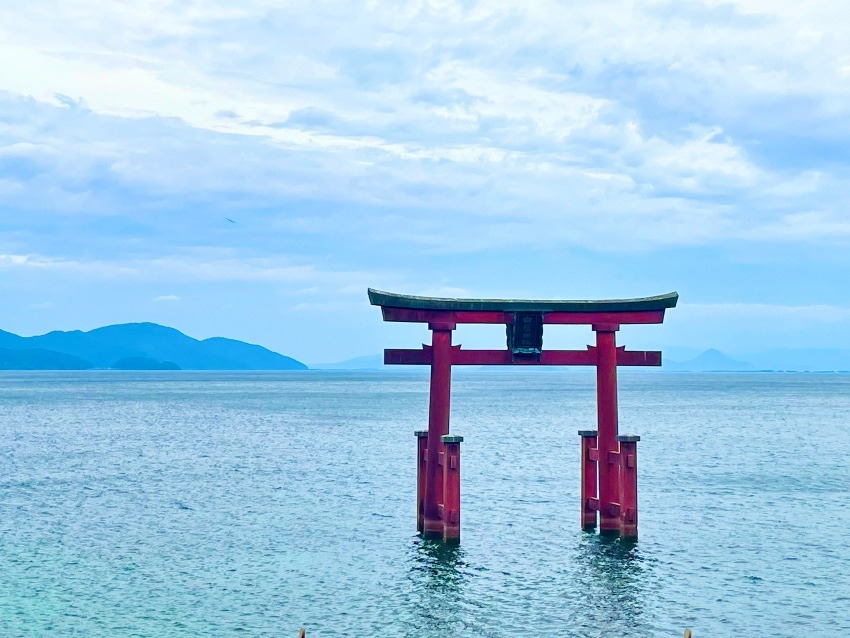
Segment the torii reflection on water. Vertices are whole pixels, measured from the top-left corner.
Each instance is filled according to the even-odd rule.
[[[411,629],[426,632],[422,635],[442,635],[449,636],[461,629],[468,629],[468,605],[465,601],[464,588],[468,566],[464,560],[464,551],[459,545],[447,544],[438,540],[417,538],[412,545],[412,562],[410,576],[415,594],[413,602],[414,617]]]
[[[576,549],[576,560],[570,571],[573,580],[569,592],[575,610],[572,615],[573,627],[587,637],[598,636],[618,635],[616,628],[630,628],[638,635],[642,635],[642,629],[652,633],[645,615],[645,603],[649,594],[651,575],[651,565],[641,554],[637,543],[632,540],[614,538],[600,535],[584,534]]]

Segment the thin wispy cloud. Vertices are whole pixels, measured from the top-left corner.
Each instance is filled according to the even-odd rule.
[[[791,305],[748,303],[721,303],[709,304],[683,303],[679,308],[682,314],[691,314],[703,317],[736,317],[741,320],[748,321],[797,321],[808,324],[813,323],[835,323],[850,320],[850,307],[846,307],[824,304],[795,306]]]
[[[0,255],[0,269],[12,270],[53,271],[65,276],[119,280],[161,281],[167,278],[180,281],[231,282],[267,282],[292,284],[317,283],[336,286],[336,290],[363,290],[368,281],[388,277],[380,274],[354,271],[333,271],[310,264],[291,264],[282,259],[259,258],[251,259],[229,258],[221,256],[193,257],[157,257],[144,260],[137,259],[125,261],[96,260],[90,261],[54,258],[40,255]],[[174,295],[156,296],[156,301],[175,301],[181,298]]]

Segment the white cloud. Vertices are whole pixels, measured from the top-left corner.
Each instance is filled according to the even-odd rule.
[[[782,217],[755,229],[745,234],[748,238],[791,241],[810,240],[820,243],[839,241],[847,241],[850,237],[850,215],[846,212],[804,211],[782,215]]]
[[[79,212],[131,219],[138,225],[163,226],[151,208],[193,209],[200,202],[242,201],[251,210],[287,209],[268,225],[312,225],[324,233],[374,238],[375,206],[394,211],[382,221],[381,234],[434,251],[486,250],[512,244],[565,243],[606,250],[711,243],[732,239],[792,242],[850,239],[840,204],[826,196],[845,182],[850,153],[844,163],[760,150],[789,132],[823,130],[850,142],[850,87],[842,74],[850,63],[850,10],[838,1],[806,5],[787,2],[671,2],[525,3],[408,2],[389,10],[384,4],[263,2],[186,4],[134,1],[112,2],[38,2],[0,10],[0,89],[21,97],[2,103],[10,117],[0,119],[0,204],[42,214]],[[293,214],[290,203],[318,199],[363,206],[341,219]],[[448,222],[463,230],[454,236],[441,231]],[[273,275],[298,278],[297,270]],[[538,232],[517,232],[532,223]]]
[[[170,294],[172,295],[162,295],[154,297],[154,302],[176,302],[181,300],[181,296]]]
[[[752,322],[756,321],[777,322],[791,322],[803,324],[816,323],[835,323],[850,320],[850,308],[826,304],[800,305],[767,304],[755,303],[725,303],[707,304],[683,303],[677,307],[676,312],[687,316],[682,319],[696,318],[707,319],[722,317],[729,320]]]
[[[182,281],[295,283],[316,282],[339,286],[356,287],[355,281],[364,283],[358,288],[361,292],[366,289],[366,281],[380,277],[373,273],[353,271],[338,271],[323,269],[310,264],[292,264],[282,259],[225,257],[212,255],[205,257],[158,257],[147,259],[133,259],[121,262],[106,260],[87,261],[35,255],[0,254],[0,268],[36,271],[49,271],[68,274],[74,274],[88,278],[121,279],[145,281],[174,280]],[[176,301],[181,298],[174,295],[156,296],[155,301]]]
[[[34,254],[21,255],[11,254],[0,254],[0,269],[17,270],[26,270],[44,272],[55,272],[107,278],[134,276],[136,272],[134,268],[123,264],[111,263],[99,261],[79,261]]]
[[[343,313],[362,312],[370,309],[369,305],[365,300],[358,302],[353,301],[333,300],[335,301],[315,302],[299,302],[292,306],[292,309],[299,312],[320,313]]]

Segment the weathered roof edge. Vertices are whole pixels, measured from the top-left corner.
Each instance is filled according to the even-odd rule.
[[[609,300],[541,300],[475,299],[443,298],[406,295],[381,291],[369,288],[368,294],[371,305],[386,307],[427,310],[462,311],[528,311],[551,312],[625,312],[662,310],[675,307],[678,299],[678,293],[674,292],[651,297]]]

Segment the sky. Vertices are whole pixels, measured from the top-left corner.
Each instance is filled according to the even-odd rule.
[[[162,322],[199,339],[219,335],[254,342],[313,364],[378,353],[384,347],[414,347],[428,338],[424,327],[382,323],[379,310],[368,305],[366,287],[424,295],[572,299],[635,297],[679,291],[680,301],[662,326],[624,328],[619,341],[630,347],[700,351],[711,346],[733,354],[778,348],[850,347],[850,2],[815,0],[524,2],[470,1],[352,2],[97,0],[0,4],[0,328],[25,335],[139,321]],[[503,329],[463,327],[455,340],[477,348],[504,343]],[[579,347],[593,339],[589,329],[551,329],[546,346]]]

